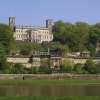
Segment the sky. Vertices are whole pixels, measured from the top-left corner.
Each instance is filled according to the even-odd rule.
[[[100,22],[100,0],[0,0],[0,22],[4,23],[8,23],[8,17],[11,16],[15,16],[16,18],[16,24],[30,25],[41,25],[45,24],[45,20],[48,19],[52,19],[54,22],[58,20],[62,20],[66,22],[71,22],[73,23],[78,21],[87,22],[91,24],[93,24],[99,22]]]

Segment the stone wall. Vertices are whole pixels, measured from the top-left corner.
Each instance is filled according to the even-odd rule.
[[[70,61],[71,64],[78,64],[76,63],[84,64],[85,63],[87,59],[83,58],[85,59],[79,58],[67,58],[55,57],[47,58],[47,60],[47,61],[44,61],[45,58],[46,60],[46,58],[34,57],[32,59],[32,63],[29,63],[30,59],[31,58],[22,58],[18,57],[20,58],[16,57],[17,58],[12,57],[8,57],[7,60],[7,62],[13,63],[16,64],[14,63],[19,63],[24,65],[29,68],[29,67],[33,66],[34,67],[40,67],[42,65],[47,65],[48,66],[47,64],[51,64],[50,65],[48,65],[52,67],[57,66],[59,67],[63,62],[64,60],[68,61],[66,60]],[[100,59],[94,59],[92,60],[96,63],[100,63]],[[49,63],[47,62],[48,61],[49,61]]]
[[[79,63],[82,64],[83,64],[88,60],[84,58],[69,58],[70,61],[75,64]],[[100,63],[100,59],[93,59],[93,62],[96,63]]]
[[[40,57],[33,57],[33,58],[31,58],[32,61],[30,62],[30,58],[20,58],[20,57],[16,57],[15,59],[14,57],[9,57],[7,58],[7,62],[14,63],[14,64],[19,63],[25,65],[28,69],[29,67],[51,66],[51,67],[58,66],[58,67],[61,65],[61,57],[51,57],[51,58],[43,57],[43,58],[40,58]],[[30,63],[29,62],[30,62]]]
[[[14,64],[19,63],[23,65],[28,68],[33,67],[31,66],[35,67],[39,67],[40,65],[40,58],[36,58],[38,57],[32,59],[33,61],[34,62],[30,63],[29,64],[30,58],[25,58],[15,57],[17,58],[12,57],[8,57],[7,60],[7,62],[13,63]]]
[[[7,60],[7,62],[15,63],[19,63],[24,64],[29,62],[29,58],[25,58],[15,57],[16,58],[12,57],[8,57]]]

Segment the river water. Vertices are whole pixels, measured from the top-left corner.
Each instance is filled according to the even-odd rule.
[[[0,86],[0,96],[100,96],[100,87],[99,85],[95,86],[96,85],[90,86],[92,85],[88,86],[52,86],[54,85],[48,86],[35,86],[37,85],[33,86],[29,86],[25,85],[27,86]]]

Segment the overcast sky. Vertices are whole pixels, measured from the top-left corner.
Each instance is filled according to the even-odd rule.
[[[100,22],[100,0],[0,0],[0,22],[8,23],[8,17],[11,16],[15,16],[16,18],[16,23],[18,24],[35,25],[40,25],[45,23],[45,19],[53,19],[54,21],[59,20],[63,20],[67,22],[86,21],[84,22],[93,23]]]

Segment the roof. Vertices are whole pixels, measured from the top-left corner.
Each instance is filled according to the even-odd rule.
[[[49,29],[43,26],[33,26],[21,25],[16,25],[15,27],[18,29],[33,29],[37,30],[36,29],[42,30],[46,30]]]

